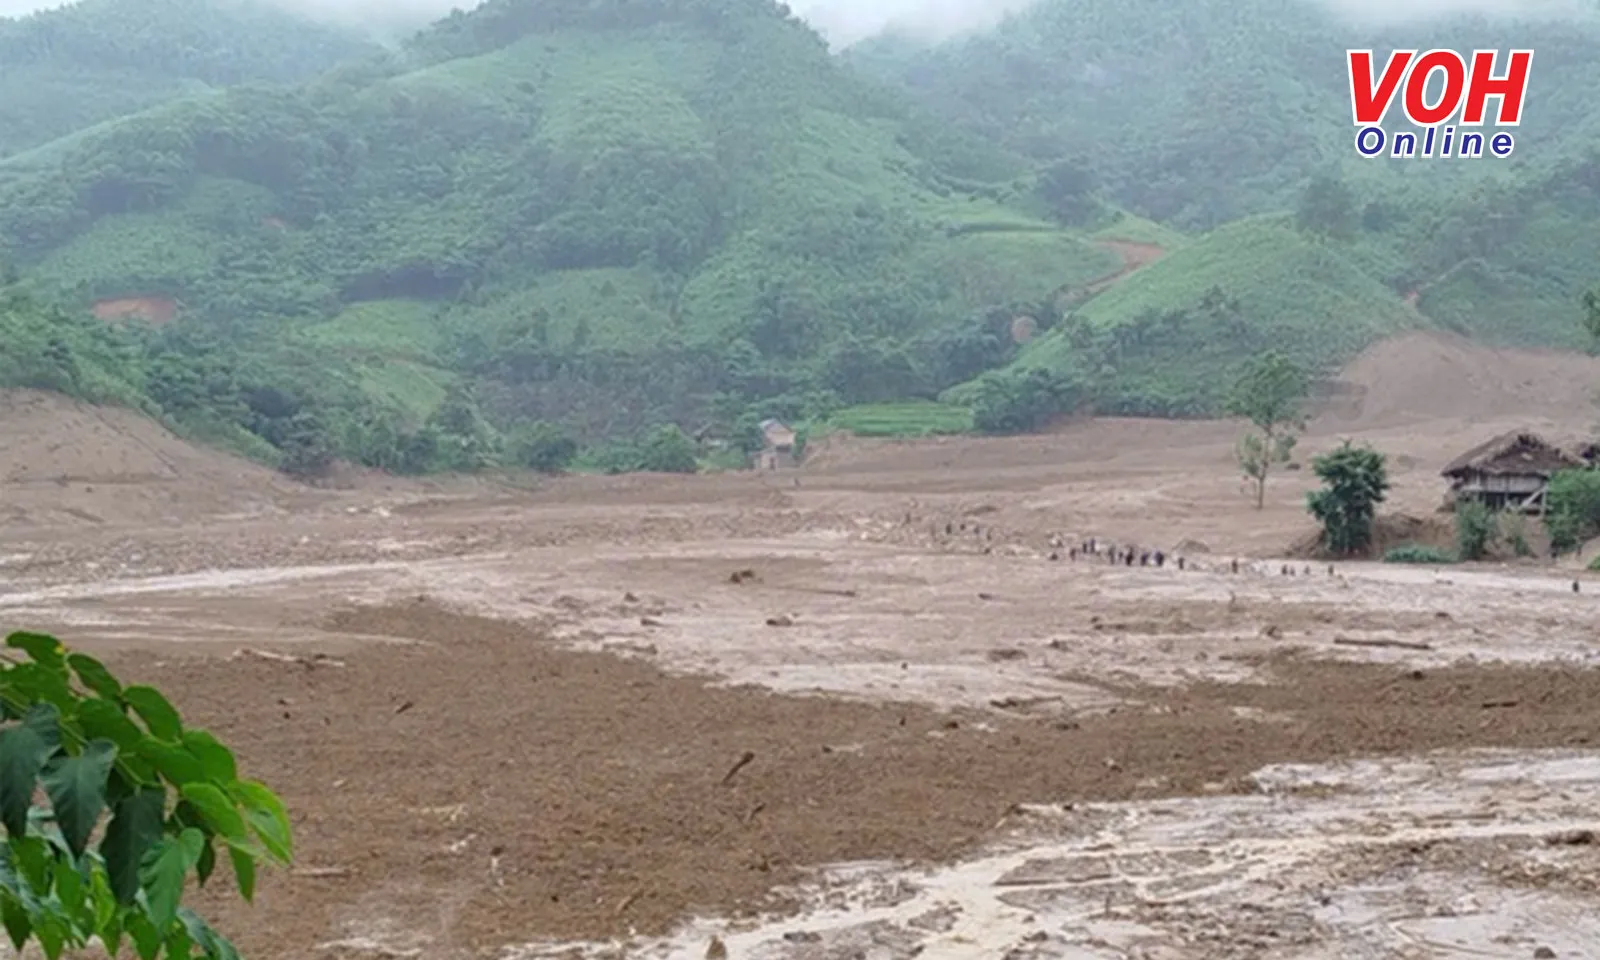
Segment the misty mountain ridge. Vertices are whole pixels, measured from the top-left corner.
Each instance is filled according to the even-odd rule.
[[[1238,363],[1271,347],[1322,370],[1389,332],[1442,325],[1493,340],[1574,346],[1573,306],[1600,251],[1593,170],[1600,38],[1591,25],[1462,17],[1403,27],[1356,24],[1313,2],[1041,0],[985,30],[938,43],[887,35],[836,53],[797,9],[764,0],[493,0],[381,51],[347,31],[306,35],[353,47],[332,69],[313,69],[319,46],[286,75],[217,78],[185,65],[206,94],[182,96],[0,160],[0,241],[39,295],[110,316],[178,316],[158,328],[122,323],[137,361],[107,375],[169,416],[269,459],[315,435],[346,457],[399,470],[465,464],[478,454],[438,446],[437,431],[484,446],[537,420],[595,441],[668,423],[727,431],[754,418],[826,419],[842,406],[943,398],[953,411],[1013,407],[1014,416],[978,420],[1008,430],[1070,402],[1117,413],[1211,414]],[[1348,38],[1389,46],[1535,46],[1534,81],[1515,160],[1456,167],[1354,160],[1343,52]],[[131,70],[204,63],[208,50],[259,49],[221,28],[186,60],[135,42],[119,54]],[[41,332],[0,378],[43,377],[62,363]],[[93,0],[61,23],[96,36],[95,13],[197,0]],[[86,331],[68,349],[110,357]],[[63,44],[54,69],[74,75]]]

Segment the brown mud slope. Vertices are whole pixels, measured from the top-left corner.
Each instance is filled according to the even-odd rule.
[[[99,320],[114,321],[139,319],[158,326],[171,322],[176,318],[180,305],[170,298],[158,297],[129,297],[97,301],[92,308],[92,312]]]
[[[1153,244],[1122,240],[1105,240],[1097,242],[1099,246],[1116,254],[1121,260],[1121,267],[1111,274],[1091,282],[1086,286],[1077,289],[1064,288],[1057,295],[1084,298],[1096,296],[1137,270],[1160,259],[1167,252],[1161,247]]]
[[[13,389],[0,394],[0,526],[77,526],[106,523],[157,523],[188,520],[210,515],[260,512],[295,494],[294,486],[263,466],[185,442],[157,423],[133,411],[110,407],[98,407],[51,393]]]
[[[1370,430],[1390,428],[1428,420],[1451,420],[1466,425],[1503,418],[1509,414],[1564,426],[1592,421],[1595,388],[1600,387],[1600,358],[1555,351],[1489,348],[1453,334],[1430,332],[1409,334],[1376,343],[1348,365],[1336,380],[1335,393],[1322,417],[1322,425],[1332,430]]]
[[[634,661],[558,649],[536,628],[454,615],[421,601],[405,607],[347,610],[328,624],[337,631],[424,640],[421,645],[374,644],[344,655],[343,665],[116,655],[117,666],[171,690],[185,712],[239,748],[244,768],[277,787],[296,815],[299,874],[272,874],[251,909],[228,903],[224,890],[207,892],[203,905],[251,956],[307,957],[330,938],[371,936],[395,924],[428,938],[414,945],[423,957],[485,956],[505,944],[546,937],[602,937],[665,931],[695,913],[743,913],[774,904],[772,890],[815,864],[872,858],[947,859],[978,846],[1016,803],[1135,799],[1243,790],[1246,775],[1265,764],[1469,746],[1544,747],[1589,744],[1600,726],[1600,671],[1474,667],[1423,672],[1388,666],[1269,660],[1276,685],[1201,683],[1184,690],[1127,690],[1145,703],[1109,714],[1048,721],[936,713],[924,707],[778,695],[750,688],[717,688]],[[1261,711],[1282,719],[1271,724],[1245,718]]]

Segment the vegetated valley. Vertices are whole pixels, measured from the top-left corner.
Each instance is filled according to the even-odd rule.
[[[836,52],[784,6],[761,0],[491,0],[390,46],[241,0],[87,0],[57,11],[0,22],[0,241],[8,271],[0,314],[0,385],[43,387],[147,411],[186,435],[310,476],[339,459],[396,472],[470,471],[495,466],[683,471],[743,460],[769,416],[808,429],[870,433],[1027,432],[1068,411],[1183,417],[1215,415],[1242,362],[1269,348],[1322,372],[1395,332],[1443,328],[1497,344],[1581,346],[1580,296],[1600,272],[1599,112],[1585,94],[1600,78],[1600,25],[1463,19],[1378,31],[1341,21],[1316,4],[1044,0],[993,29],[933,45],[887,35]],[[1513,161],[1361,162],[1349,144],[1345,45],[1413,46],[1537,47],[1528,118]]]

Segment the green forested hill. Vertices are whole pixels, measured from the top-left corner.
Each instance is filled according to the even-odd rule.
[[[306,80],[345,60],[371,51],[370,45],[353,34],[314,24],[253,0],[81,0],[77,3],[18,18],[0,18],[0,157],[25,150],[73,132],[185,94],[244,83],[288,83]]]
[[[133,298],[178,300],[192,327],[263,357],[304,345],[356,382],[375,408],[350,413],[386,436],[425,421],[454,388],[470,386],[494,420],[559,419],[586,436],[611,434],[669,420],[689,425],[761,410],[798,418],[811,408],[933,394],[1007,358],[1011,304],[1033,309],[1053,293],[1115,272],[1116,256],[1037,210],[1027,163],[924,119],[892,93],[842,70],[817,36],[778,7],[753,0],[495,2],[446,20],[398,53],[351,64],[297,90],[238,89],[178,102],[0,163],[0,233],[31,280],[81,303]]]
[[[1228,361],[1274,345],[1317,367],[1337,362],[1396,325],[1438,324],[1495,342],[1575,347],[1586,345],[1576,319],[1578,295],[1600,277],[1600,112],[1586,92],[1600,84],[1600,11],[1560,21],[1458,17],[1378,29],[1335,18],[1326,5],[1265,0],[1045,0],[991,31],[930,48],[887,36],[846,51],[849,62],[912,93],[926,109],[1057,172],[1060,181],[1182,230],[1209,232],[1197,243],[1085,305],[1075,320],[1024,352],[1017,365],[1064,371],[1100,370],[1099,406],[1138,412],[1213,410]],[[1367,160],[1353,152],[1344,50],[1364,48],[1535,49],[1536,55],[1514,161]],[[1210,293],[1214,286],[1238,312],[1219,327]],[[1281,212],[1304,209],[1313,230],[1292,230]],[[1320,204],[1309,191],[1314,179],[1325,187]]]
[[[1600,135],[1600,114],[1588,93],[1600,84],[1600,11],[1563,21],[1468,18],[1423,20],[1405,27],[1371,28],[1338,18],[1323,3],[1261,0],[1044,0],[991,31],[930,48],[891,38],[868,41],[845,53],[861,69],[912,91],[927,109],[1041,163],[1070,159],[1123,205],[1153,219],[1198,229],[1289,205],[1311,171],[1330,165],[1348,166],[1351,175],[1387,183],[1425,180],[1455,190],[1460,182],[1505,174],[1503,163],[1368,162],[1354,154],[1345,53],[1349,47],[1474,50],[1525,47],[1536,51],[1517,157],[1522,165],[1548,162],[1573,151],[1586,151]]]
[[[1600,35],[1586,25],[1520,26],[1464,21],[1426,34],[1472,47],[1536,46],[1535,80],[1515,162],[1358,161],[1351,148],[1342,50],[1361,33],[1328,20],[1315,5],[1254,0],[1046,0],[993,31],[929,49],[883,39],[836,56],[783,6],[766,0],[491,0],[385,52],[361,52],[299,86],[242,85],[176,99],[0,158],[0,243],[36,295],[75,310],[176,312],[170,325],[122,322],[107,334],[49,334],[50,310],[13,310],[12,326],[35,331],[0,349],[0,382],[37,381],[83,350],[120,358],[115,381],[172,420],[272,458],[333,451],[379,466],[416,470],[538,458],[561,433],[601,443],[671,424],[744,438],[759,417],[818,418],[842,406],[937,398],[979,407],[979,426],[1007,430],[1069,402],[1129,413],[1196,415],[1214,412],[1221,387],[1244,358],[1272,346],[1324,368],[1389,332],[1439,324],[1494,340],[1576,345],[1575,303],[1600,253],[1600,181],[1592,155],[1599,109],[1571,91],[1600,78]],[[1012,330],[1024,314],[1040,336],[1020,349]],[[929,424],[965,423],[959,411],[931,407]],[[1417,45],[1417,35],[1373,39],[1374,46]],[[223,41],[193,40],[197,64]],[[126,5],[200,0],[91,0]]]

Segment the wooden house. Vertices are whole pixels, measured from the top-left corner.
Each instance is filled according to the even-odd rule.
[[[769,470],[797,465],[798,461],[795,455],[796,435],[792,429],[774,418],[760,422],[760,426],[765,440],[765,447],[759,456],[760,468]]]
[[[1451,482],[1450,499],[1453,504],[1471,498],[1484,503],[1493,509],[1543,514],[1545,494],[1550,477],[1560,470],[1586,468],[1585,461],[1564,451],[1533,433],[1513,431],[1492,439],[1462,454],[1444,468],[1441,474]]]

